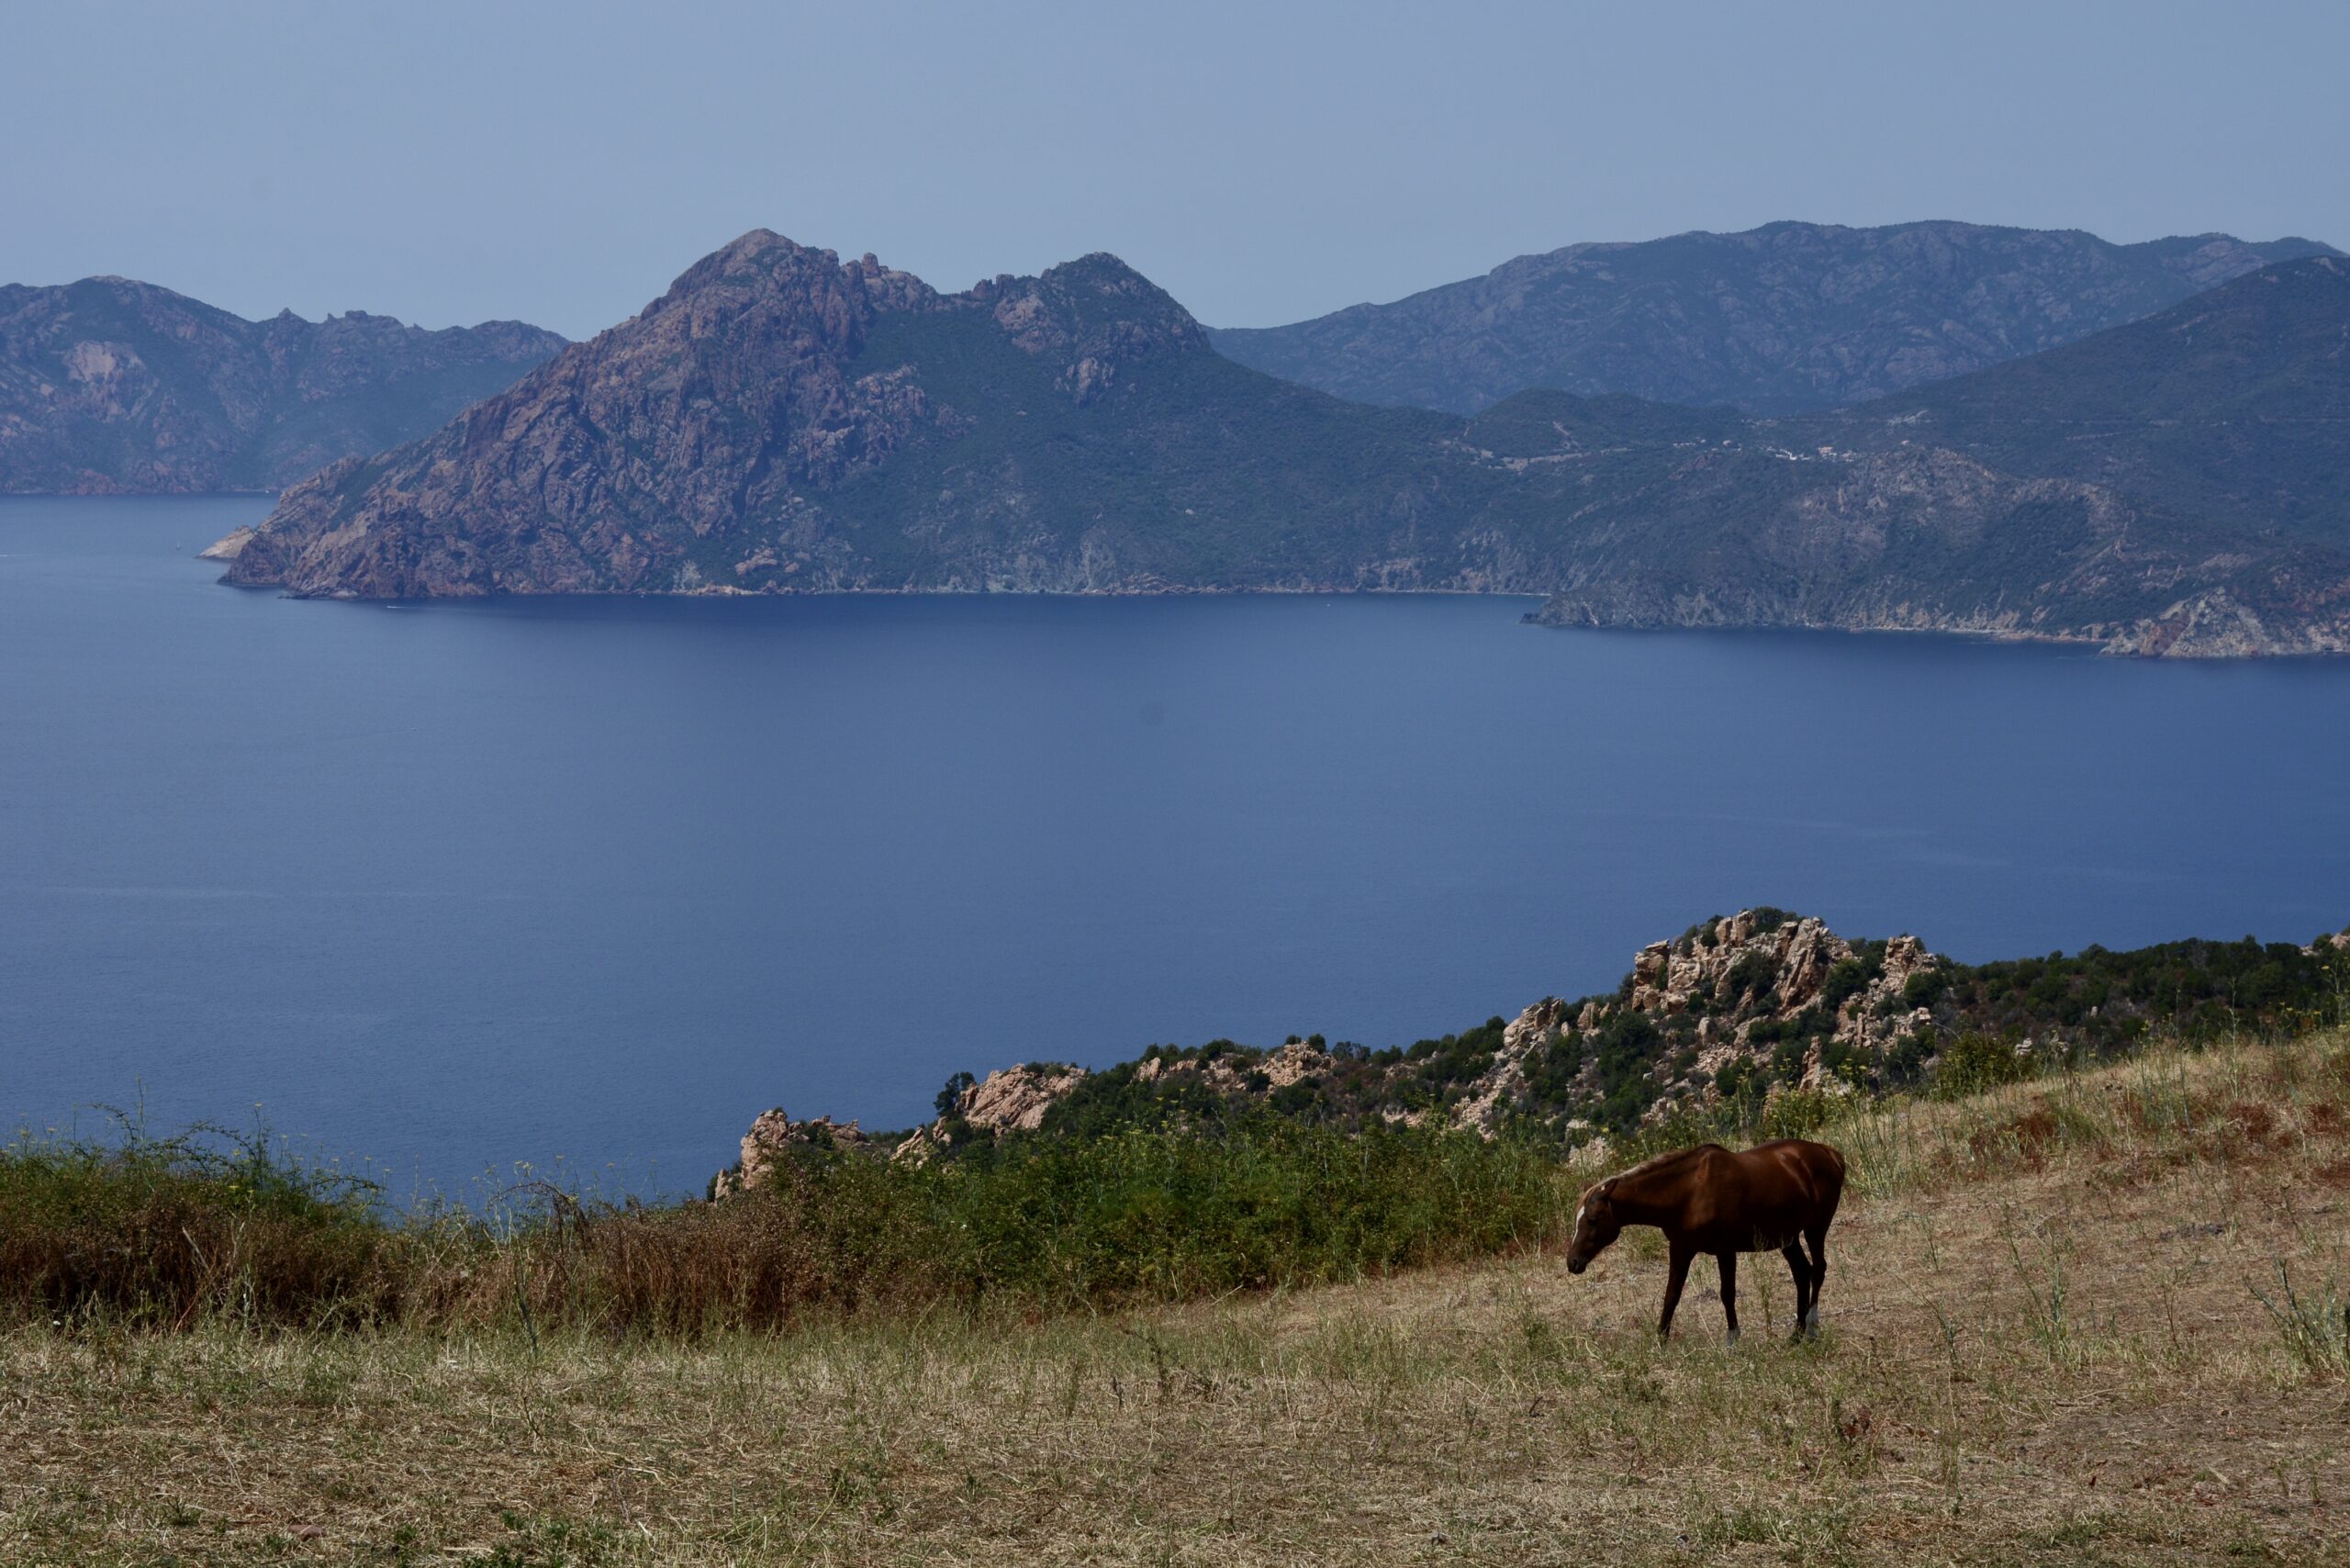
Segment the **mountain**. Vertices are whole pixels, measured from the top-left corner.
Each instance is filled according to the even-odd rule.
[[[503,387],[565,346],[558,335],[509,320],[431,331],[357,311],[313,323],[289,313],[255,323],[156,286],[104,276],[54,287],[0,286],[0,493],[97,493],[277,490],[343,456],[399,444],[432,431],[470,402]]]
[[[2118,652],[2208,654],[2350,652],[2350,261],[2322,256],[2266,268],[2138,322],[2047,353],[1837,413],[1751,424],[1734,442],[1677,469],[1670,485],[1590,516],[1567,585],[1538,614],[1547,623],[1608,626],[1769,625],[1965,629],[2091,639]],[[1532,393],[1501,406],[1524,426],[1564,394]]]
[[[798,589],[1144,591],[1181,588],[1549,587],[1537,562],[1468,535],[1489,502],[1516,500],[1525,486],[1460,452],[1451,417],[1355,405],[1243,368],[1215,353],[1188,312],[1114,257],[1091,255],[1031,278],[1001,277],[950,296],[867,257],[851,263],[761,230],[704,259],[635,318],[583,343],[413,446],[341,463],[290,492],[234,562],[230,580],[367,597],[490,593]]]
[[[2350,329],[2350,264],[2324,257],[2285,263],[2053,353],[1846,411],[1789,419],[1559,391],[1525,392],[1471,418],[1350,403],[1230,363],[1176,302],[1115,258],[1101,255],[948,296],[867,257],[852,263],[758,230],[698,263],[640,315],[565,353],[416,443],[341,463],[288,491],[257,532],[234,542],[229,581],[356,598],[572,592],[1428,589],[1546,593],[1539,618],[1556,624],[1910,627],[2089,640],[2124,652],[2187,654],[2350,650],[2350,520],[2344,517],[2343,333]]]
[[[2277,262],[2336,252],[2304,239],[2253,243],[2217,234],[2118,246],[2084,232],[1928,222],[1863,229],[1783,221],[1738,234],[1695,232],[1645,242],[1583,244],[1511,261],[1487,274],[1384,305],[1365,304],[1287,327],[1214,330],[1214,346],[1238,363],[1360,401],[1473,413],[1523,388],[1546,387],[1696,405],[1727,402],[1762,415],[1834,408],[2046,350],[2162,309],[2191,295]]]

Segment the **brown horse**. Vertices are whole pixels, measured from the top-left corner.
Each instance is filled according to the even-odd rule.
[[[1716,1257],[1730,1344],[1740,1338],[1734,1294],[1739,1253],[1780,1249],[1793,1271],[1798,1305],[1795,1338],[1818,1335],[1819,1294],[1825,1272],[1824,1241],[1844,1187],[1845,1163],[1840,1152],[1825,1144],[1790,1138],[1762,1144],[1741,1154],[1710,1143],[1658,1157],[1592,1186],[1583,1196],[1568,1260],[1570,1271],[1578,1275],[1629,1225],[1651,1225],[1664,1231],[1669,1249],[1670,1270],[1658,1331],[1668,1338],[1691,1260],[1701,1252]]]

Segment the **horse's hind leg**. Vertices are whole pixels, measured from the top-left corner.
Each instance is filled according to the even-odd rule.
[[[1799,1243],[1791,1242],[1782,1249],[1793,1275],[1796,1293],[1797,1316],[1793,1337],[1801,1338],[1810,1316],[1813,1293],[1811,1270]]]
[[[1810,1310],[1806,1327],[1810,1334],[1816,1338],[1819,1329],[1819,1298],[1824,1283],[1826,1270],[1824,1249],[1826,1227],[1823,1224],[1807,1233],[1810,1257],[1811,1273]]]
[[[1728,1343],[1733,1347],[1739,1342],[1740,1333],[1736,1305],[1736,1276],[1738,1254],[1730,1250],[1717,1254],[1720,1297],[1726,1316]]]

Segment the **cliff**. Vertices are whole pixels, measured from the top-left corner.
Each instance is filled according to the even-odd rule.
[[[565,346],[560,336],[509,320],[431,331],[357,310],[314,323],[287,313],[256,323],[151,285],[102,276],[59,287],[0,286],[0,491],[22,494],[277,490],[342,457],[400,444],[436,429],[468,403],[508,386]]]

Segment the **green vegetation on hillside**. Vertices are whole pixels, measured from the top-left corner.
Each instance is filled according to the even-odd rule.
[[[1368,408],[1259,375],[1204,351],[1168,352],[1126,367],[1100,398],[1081,405],[1056,382],[1056,365],[1022,350],[983,312],[880,315],[855,363],[861,375],[912,369],[927,393],[959,416],[951,429],[925,432],[883,465],[829,493],[824,502],[879,581],[988,587],[973,567],[1014,576],[1023,552],[1068,552],[1082,539],[1127,582],[1206,588],[1351,585],[1419,512],[1481,505],[1463,487],[1500,493],[1500,482],[1466,472],[1443,448],[1458,423],[1440,415]],[[1442,532],[1424,542],[1449,562],[1454,546]]]
[[[2344,295],[2350,293],[2350,260],[2321,256],[2271,267],[2152,316],[2039,354],[1916,388],[1847,410],[1785,424],[1791,442],[1886,447],[1900,442],[1953,447],[2010,474],[2079,479],[2114,487],[2169,519],[2260,532],[2272,528],[2341,548],[2350,547],[2350,498],[2342,486],[2350,457],[2350,364],[2344,360]]]
[[[2157,1038],[2199,1046],[2236,1035],[2283,1036],[2350,1014],[2350,952],[2325,936],[2310,946],[2191,940],[2115,953],[2103,947],[1978,965],[1943,963],[1887,991],[1867,1014],[1867,1033],[1852,1039],[1845,1007],[1884,975],[1888,944],[1863,939],[1825,975],[1817,992],[1783,1016],[1774,965],[1754,951],[1730,969],[1729,993],[1663,1013],[1627,1008],[1631,978],[1617,992],[1572,1003],[1526,1064],[1523,1092],[1508,1096],[1498,1117],[1517,1135],[1556,1150],[1587,1139],[1595,1130],[1651,1141],[1659,1125],[1690,1137],[1746,1135],[1766,1126],[1798,1131],[1820,1112],[1799,1091],[1814,1066],[1836,1085],[1871,1094],[1975,1089],[2046,1070],[2075,1070],[2120,1058]],[[1312,1075],[1274,1089],[1264,1074],[1277,1049],[1218,1041],[1190,1049],[1162,1045],[1090,1077],[1047,1112],[1045,1132],[1082,1138],[1130,1128],[1212,1127],[1263,1114],[1339,1126],[1385,1126],[1395,1117],[1442,1119],[1476,1093],[1502,1049],[1505,1021],[1497,1016],[1458,1033],[1377,1050],[1315,1036]],[[1700,1082],[1694,1074],[1708,1025],[1740,1027],[1747,1051]],[[1764,933],[1786,917],[1757,911]],[[1588,1004],[1599,1014],[1589,1028],[1575,1024]],[[1711,921],[1686,935],[1706,941]]]

